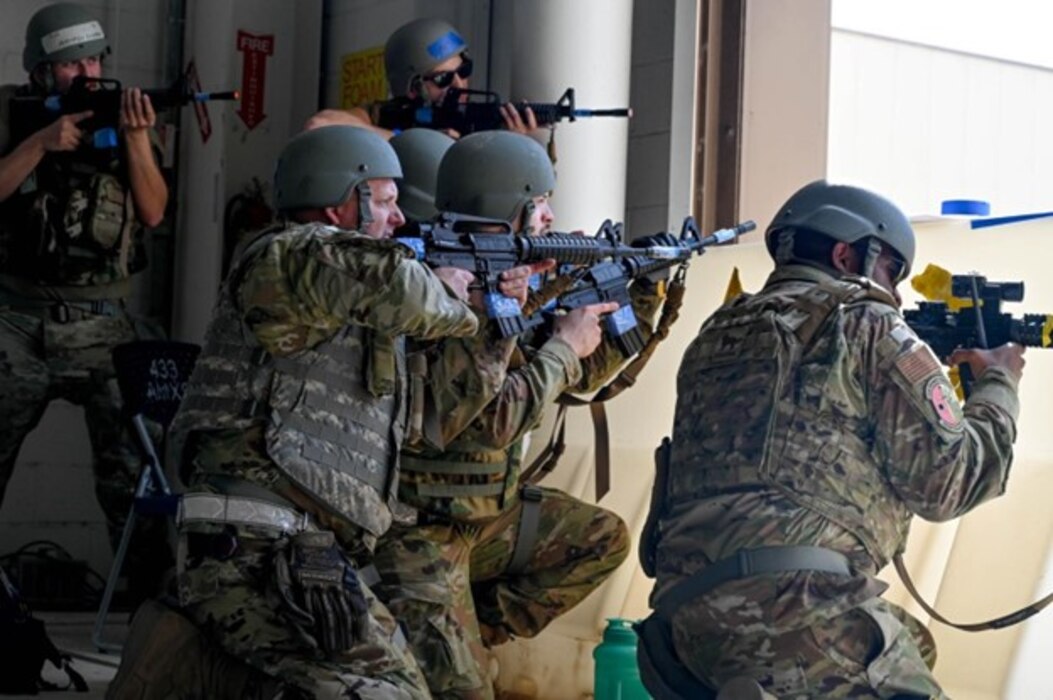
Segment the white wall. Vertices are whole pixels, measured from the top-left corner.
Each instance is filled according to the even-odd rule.
[[[866,184],[889,195],[911,213],[938,214],[941,200],[964,198],[989,200],[994,215],[1053,210],[1053,133],[1048,126],[1053,120],[1053,70],[835,29],[832,42],[830,96],[829,172],[832,179]]]

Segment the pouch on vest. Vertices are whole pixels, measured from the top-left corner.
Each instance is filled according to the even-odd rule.
[[[18,591],[0,567],[0,694],[36,694],[41,690],[62,690],[72,686],[79,692],[85,692],[89,689],[82,676],[71,667],[69,657],[61,654],[48,637],[42,621],[34,618]],[[70,683],[63,687],[45,681],[40,675],[45,661],[50,661],[53,665],[66,673]]]

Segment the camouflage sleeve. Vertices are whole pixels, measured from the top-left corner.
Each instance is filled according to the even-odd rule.
[[[889,481],[911,511],[928,520],[941,521],[958,517],[980,504],[1003,493],[1011,462],[1019,405],[1015,383],[1004,370],[990,369],[977,379],[973,393],[963,407],[934,354],[894,310],[864,304],[865,311],[855,320],[864,325],[855,336],[850,328],[846,336],[867,338],[862,346],[870,414],[875,417],[875,449],[883,459]]]
[[[604,335],[604,339],[598,348],[582,361],[582,379],[569,390],[573,393],[591,393],[597,391],[610,380],[627,361],[612,341]],[[664,298],[658,287],[643,280],[637,280],[631,285],[629,290],[633,308],[643,338],[643,342],[647,342],[653,333],[655,320]]]
[[[283,354],[318,343],[350,322],[367,327],[387,336],[407,335],[421,339],[472,334],[479,328],[477,316],[467,304],[455,298],[427,267],[412,259],[408,249],[389,241],[378,241],[353,232],[335,231],[328,235],[280,236],[246,266],[237,294],[246,320],[268,352]]]
[[[581,364],[572,348],[562,340],[554,338],[546,342],[524,366],[509,371],[497,395],[471,424],[453,443],[458,450],[488,449],[503,449],[519,441],[540,423],[544,412],[568,386],[581,380]]]
[[[422,388],[420,430],[410,435],[406,445],[418,449],[425,445],[440,450],[467,428],[499,393],[507,377],[507,368],[517,340],[515,336],[503,339],[493,339],[485,318],[480,318],[480,329],[475,335],[463,338],[448,338],[418,350],[424,357],[426,384]]]

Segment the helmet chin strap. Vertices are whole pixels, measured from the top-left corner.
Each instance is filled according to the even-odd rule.
[[[774,257],[777,264],[782,265],[790,263],[794,258],[794,240],[795,230],[788,228],[778,231],[776,247]]]
[[[533,227],[529,224],[537,208],[533,200],[534,199],[528,199],[521,209],[521,221],[522,233],[528,236],[533,234]]]
[[[871,238],[868,242],[866,255],[863,264],[861,272],[863,276],[867,277],[872,279],[876,263],[882,251],[882,244],[875,238]]]
[[[371,197],[371,190],[367,182],[363,181],[356,186],[356,190],[359,198],[359,222],[358,229],[363,229],[374,221],[372,214],[370,205]]]

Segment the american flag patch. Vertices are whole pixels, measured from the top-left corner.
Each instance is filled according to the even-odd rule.
[[[895,365],[909,383],[915,384],[928,377],[940,371],[940,365],[928,347],[923,344],[918,344],[910,351],[902,355],[896,360]]]

